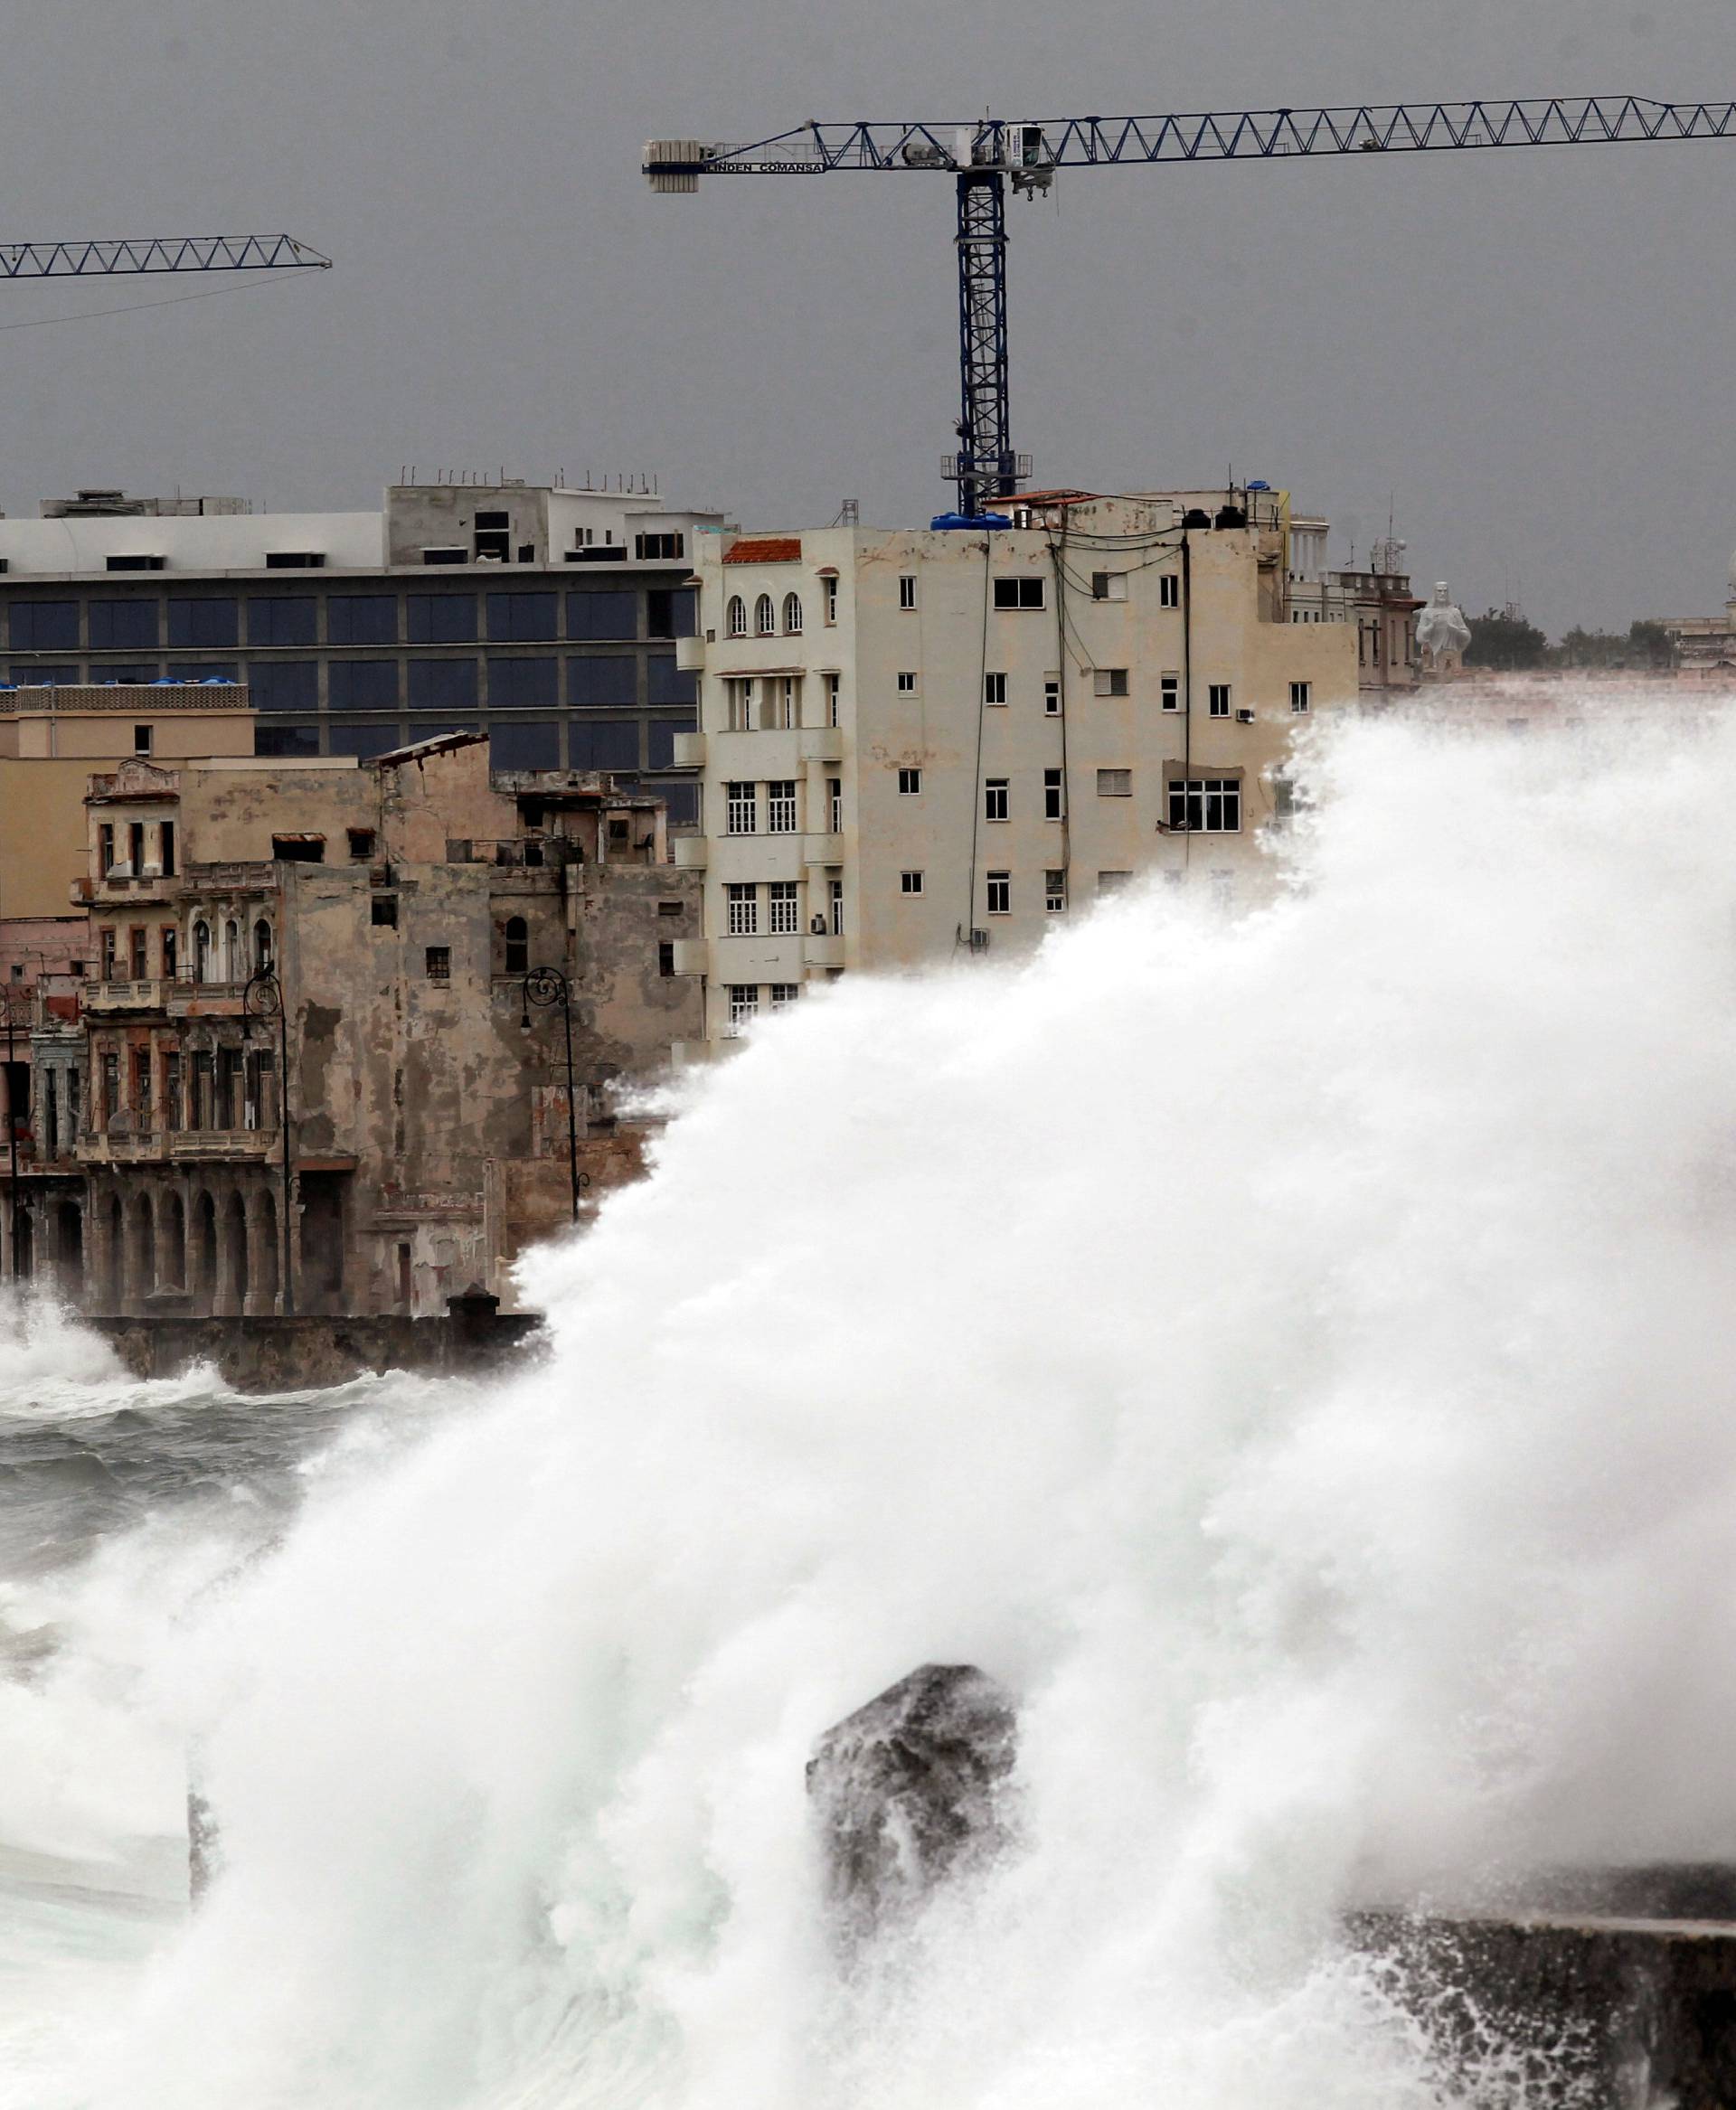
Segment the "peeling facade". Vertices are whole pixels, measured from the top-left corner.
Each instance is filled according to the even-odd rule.
[[[551,772],[490,776],[485,741],[455,734],[354,768],[162,767],[137,761],[90,779],[88,911],[96,977],[85,984],[78,1028],[56,1051],[52,1136],[46,1060],[31,1107],[32,1160],[68,1176],[54,1213],[32,1225],[33,1263],[80,1281],[89,1310],[432,1314],[474,1280],[512,1305],[510,1268],[520,1250],[571,1221],[575,1170],[582,1214],[640,1167],[639,1133],[613,1112],[610,1086],[654,1075],[700,1021],[698,983],[675,973],[675,947],[698,931],[696,882],[669,863],[664,806],[598,777]],[[571,1131],[563,1009],[531,1001],[525,977],[542,967],[566,978],[573,1084]]]

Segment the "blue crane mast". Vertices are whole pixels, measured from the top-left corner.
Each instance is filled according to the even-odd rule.
[[[956,183],[961,395],[958,450],[943,466],[959,488],[958,511],[969,517],[1014,495],[1030,463],[1013,448],[1009,417],[1005,206],[1006,186],[1027,194],[1046,191],[1060,168],[1356,154],[1473,150],[1527,146],[1613,144],[1719,139],[1736,134],[1736,102],[1668,103],[1624,95],[1260,110],[1125,118],[946,122],[816,122],[751,143],[711,145],[689,138],[652,141],[642,167],[656,192],[693,193],[702,175],[806,175],[836,171],[946,172]]]

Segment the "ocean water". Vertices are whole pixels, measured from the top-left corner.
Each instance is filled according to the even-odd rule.
[[[1446,2068],[1338,1932],[1346,1905],[1487,1897],[1539,1866],[1730,1858],[1736,1826],[1736,718],[1586,705],[1580,727],[1530,737],[1373,720],[1317,741],[1282,898],[1235,921],[1162,886],[1116,900],[1024,965],[846,984],[767,1023],[741,1058],[684,1087],[649,1179],[527,1270],[555,1336],[549,1361],[481,1387],[386,1380],[274,1401],[227,1399],[208,1376],[138,1386],[72,1325],[14,1305],[0,1323],[0,2104],[29,2110],[1376,2110],[1524,2103],[1524,2080],[1495,2058]],[[823,1729],[920,1663],[976,1663],[1019,1696],[1018,1830],[1007,1852],[844,1973],[827,1934],[803,1765]],[[185,1908],[184,1796],[191,1766],[221,1825],[223,1869],[197,1916]]]

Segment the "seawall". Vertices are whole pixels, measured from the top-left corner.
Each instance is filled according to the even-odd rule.
[[[227,1385],[239,1391],[266,1393],[335,1385],[363,1374],[397,1370],[426,1374],[476,1374],[526,1360],[537,1352],[542,1321],[540,1314],[506,1314],[467,1307],[470,1300],[456,1299],[447,1315],[197,1317],[183,1316],[91,1318],[83,1323],[105,1337],[125,1367],[139,1378],[169,1378],[200,1362],[215,1367]]]

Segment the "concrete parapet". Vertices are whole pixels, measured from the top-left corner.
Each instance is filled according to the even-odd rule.
[[[105,1337],[125,1366],[139,1378],[168,1378],[201,1362],[215,1367],[225,1384],[243,1392],[267,1393],[339,1384],[363,1373],[397,1370],[434,1375],[497,1369],[533,1353],[542,1323],[539,1314],[480,1314],[473,1307],[458,1314],[424,1317],[392,1314],[353,1317],[273,1316],[93,1318],[84,1323]]]

